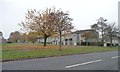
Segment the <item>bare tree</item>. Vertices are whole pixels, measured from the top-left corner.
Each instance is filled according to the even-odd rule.
[[[60,41],[59,43],[60,45],[60,52],[61,50],[61,43],[62,33],[71,32],[71,29],[75,28],[72,26],[72,21],[71,23],[72,19],[71,17],[70,19],[68,12],[63,12],[63,11],[59,9],[59,11],[58,9],[54,15],[55,15],[55,23],[54,21],[55,25],[55,31],[58,32],[60,39],[59,37]]]

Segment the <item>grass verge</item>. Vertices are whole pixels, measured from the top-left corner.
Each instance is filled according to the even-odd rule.
[[[74,54],[89,53],[99,52],[112,51],[118,50],[118,48],[116,47],[108,47],[92,46],[62,46],[62,51],[59,51],[59,46],[57,45],[49,45],[45,47],[41,46],[42,45],[32,44],[16,44],[12,45],[3,45],[2,52],[2,59],[3,61],[18,60],[24,59],[39,58],[49,57],[56,56],[69,55]]]

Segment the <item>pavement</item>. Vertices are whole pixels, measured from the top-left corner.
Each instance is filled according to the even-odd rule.
[[[108,52],[104,52],[94,53],[83,54],[73,55],[65,56],[55,57],[45,58],[33,59],[18,61],[3,62],[2,65],[2,70],[118,70],[118,60],[119,56],[118,55],[118,51],[112,51]]]

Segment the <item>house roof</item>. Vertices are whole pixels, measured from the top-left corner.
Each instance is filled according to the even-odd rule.
[[[78,30],[74,32],[72,32],[72,34],[77,33],[77,34],[87,31],[96,31],[93,29],[88,29],[84,30]]]
[[[61,36],[68,37],[72,36],[71,35],[75,33],[78,34],[82,33],[86,31],[96,31],[93,29],[88,29],[84,30],[78,30],[70,33],[66,33]],[[58,37],[60,35],[58,34],[54,34],[54,35],[50,37]]]

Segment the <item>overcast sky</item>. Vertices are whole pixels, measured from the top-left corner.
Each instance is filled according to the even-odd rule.
[[[28,9],[45,10],[47,6],[48,8],[52,7],[56,7],[57,9],[61,8],[64,11],[69,11],[70,17],[73,18],[73,25],[74,25],[76,29],[81,30],[86,29],[90,29],[90,25],[94,24],[99,17],[104,17],[102,18],[108,19],[108,22],[116,22],[118,25],[118,1],[120,0],[0,0],[0,31],[2,31],[5,38],[8,38],[10,33],[16,31],[20,31],[20,27],[18,26],[18,22],[19,23],[25,19],[25,13],[27,13],[27,9]]]

